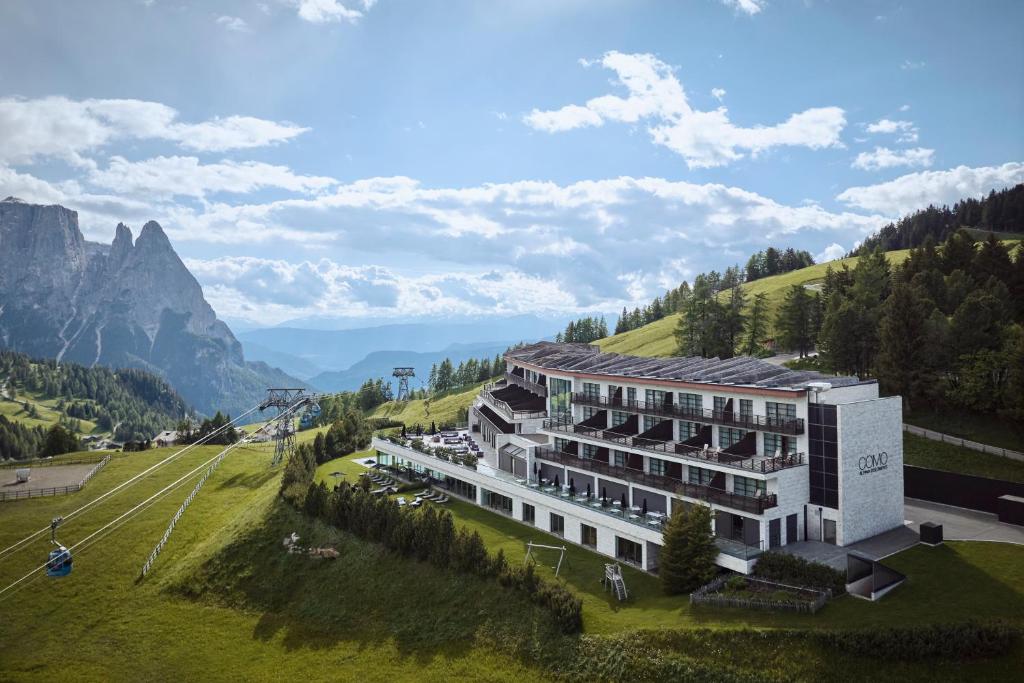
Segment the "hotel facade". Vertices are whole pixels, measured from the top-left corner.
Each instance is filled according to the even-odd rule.
[[[844,546],[903,525],[902,407],[900,397],[879,398],[877,382],[786,369],[759,359],[645,358],[600,352],[594,345],[541,342],[505,353],[507,371],[503,379],[484,388],[470,409],[468,433],[482,455],[475,467],[459,464],[422,446],[374,438],[379,462],[428,474],[451,492],[557,536],[650,571],[657,571],[664,521],[679,505],[710,505],[720,566],[748,574],[762,552],[807,539]]]

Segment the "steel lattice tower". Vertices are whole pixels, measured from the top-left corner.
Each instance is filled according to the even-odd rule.
[[[410,393],[409,384],[409,378],[415,377],[414,367],[395,367],[393,371],[392,376],[398,379],[398,389],[396,399],[398,401],[405,401],[409,400]]]
[[[278,409],[278,416],[274,428],[275,453],[271,463],[272,467],[282,462],[295,451],[295,427],[294,422],[300,410],[317,406],[316,396],[305,394],[305,390],[301,388],[268,388],[267,397],[259,406],[261,412],[272,407]]]

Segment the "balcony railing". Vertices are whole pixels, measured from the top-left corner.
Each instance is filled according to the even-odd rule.
[[[726,411],[690,408],[683,405],[659,403],[624,399],[577,392],[573,394],[573,402],[582,405],[640,413],[704,423],[723,425],[790,435],[804,434],[804,420],[800,418],[775,418],[759,415],[747,415],[732,411]]]
[[[571,434],[602,441],[621,447],[630,447],[656,453],[685,458],[753,472],[769,473],[805,464],[803,453],[774,456],[742,456],[719,450],[705,449],[673,441],[660,441],[622,434],[562,421],[548,419],[542,424],[545,430]]]
[[[547,397],[548,394],[547,387],[514,374],[506,372],[505,379],[508,383],[514,384],[538,396]]]
[[[669,477],[613,466],[604,462],[579,457],[575,455],[546,447],[541,447],[535,450],[536,456],[542,459],[616,478],[689,497],[706,501],[757,515],[763,514],[765,510],[777,506],[777,494],[769,494],[753,497],[717,489],[704,485],[693,484]]]
[[[495,398],[491,392],[485,388],[480,395],[483,401],[488,404],[491,408],[501,413],[510,421],[541,418],[547,417],[547,410],[531,411],[515,410],[505,401]]]

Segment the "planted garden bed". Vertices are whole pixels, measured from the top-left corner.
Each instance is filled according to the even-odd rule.
[[[810,613],[815,613],[822,608],[831,596],[830,591],[788,585],[748,576],[734,575],[722,575],[690,594],[690,602],[694,605],[706,605],[722,607],[735,607],[773,611],[788,611]]]

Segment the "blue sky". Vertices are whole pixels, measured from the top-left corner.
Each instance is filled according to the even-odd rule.
[[[266,324],[312,316],[385,320],[415,311],[435,316],[610,311],[640,302],[706,269],[726,267],[769,245],[799,247],[824,257],[840,254],[904,211],[1024,182],[1024,4],[1017,2],[785,2],[781,0],[694,0],[689,2],[344,0],[182,1],[60,3],[7,1],[0,10],[0,194],[77,208],[86,237],[109,242],[118,220],[137,230],[150,218],[161,223],[223,318]]]

